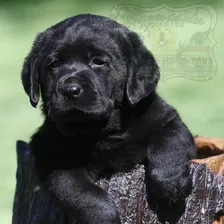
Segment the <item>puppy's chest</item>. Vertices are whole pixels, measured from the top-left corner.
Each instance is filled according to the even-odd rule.
[[[98,142],[98,143],[92,152],[92,159],[93,165],[96,165],[97,167],[101,167],[106,170],[107,169],[111,170],[113,172],[127,172],[131,169],[137,164],[138,164],[142,163],[146,155],[147,149],[147,148],[146,144],[140,144],[133,142],[122,142],[104,141],[102,142]]]
[[[113,140],[115,139],[97,141],[93,141],[89,139],[76,139],[78,140],[67,143],[59,144],[52,149],[48,156],[45,154],[42,155],[40,160],[41,166],[47,164],[53,169],[72,169],[82,167],[89,167],[93,170],[96,171],[99,176],[110,176],[117,172],[127,172],[131,170],[136,164],[141,164],[146,155],[147,148],[146,144],[138,143],[131,141]],[[42,160],[45,160],[44,164]]]

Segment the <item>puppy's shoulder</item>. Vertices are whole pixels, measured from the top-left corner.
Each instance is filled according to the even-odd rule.
[[[179,116],[179,115],[176,109],[165,101],[158,93],[154,92],[151,94],[151,98],[148,101],[148,106],[146,111],[147,115],[147,119],[151,119],[155,125],[158,124],[163,125],[170,121],[171,120],[176,119],[180,119]]]

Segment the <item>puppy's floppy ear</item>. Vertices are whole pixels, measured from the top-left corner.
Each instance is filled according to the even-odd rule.
[[[41,54],[40,46],[43,38],[43,34],[42,33],[37,36],[30,53],[29,54],[25,59],[23,67],[21,76],[22,80],[22,83],[25,91],[28,95],[29,96],[31,105],[35,108],[39,101],[39,75],[39,62]]]
[[[25,92],[27,93],[30,98],[30,102],[33,107],[36,107],[39,101],[39,75],[38,71],[37,62],[35,59],[34,60],[30,54],[25,60],[23,67],[22,74],[22,81]]]
[[[132,50],[129,68],[129,75],[126,86],[126,93],[129,104],[133,107],[140,101],[150,95],[155,89],[159,80],[160,76],[159,68],[153,56],[147,49],[143,44],[139,38],[135,33],[131,32],[130,34],[129,32],[129,39],[131,43],[132,49]]]

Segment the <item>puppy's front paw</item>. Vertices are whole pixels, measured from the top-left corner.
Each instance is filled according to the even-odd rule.
[[[86,223],[103,224],[121,224],[120,218],[116,206],[113,201],[110,200],[109,197],[105,197],[104,199],[99,200],[99,208],[98,206],[99,211],[97,213],[98,217],[97,218],[95,213],[95,218],[89,222]],[[94,219],[94,223],[93,221]]]
[[[189,167],[188,166],[177,169],[168,175],[163,175],[164,173],[168,174],[167,172],[161,171],[152,172],[152,174],[157,174],[156,176],[151,175],[147,180],[147,193],[149,205],[152,210],[156,213],[160,221],[164,224],[167,220],[170,223],[176,223],[184,212],[185,210],[185,200],[191,192],[192,188],[192,179],[189,172]]]

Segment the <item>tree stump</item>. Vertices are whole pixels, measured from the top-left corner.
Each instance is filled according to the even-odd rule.
[[[220,140],[202,137],[195,137],[195,142],[198,149],[199,159],[192,161],[191,168],[191,173],[193,180],[193,190],[191,194],[186,200],[186,207],[185,212],[179,220],[178,224],[210,224],[214,222],[214,224],[224,224],[224,141]],[[63,208],[58,204],[56,199],[51,196],[40,184],[38,179],[35,174],[34,167],[34,160],[28,144],[18,140],[17,145],[18,166],[16,178],[17,182],[13,210],[13,224],[70,224],[75,223]],[[121,218],[122,224],[159,224],[157,216],[149,207],[146,200],[146,192],[144,180],[144,167],[139,165],[131,172],[123,174],[118,174],[112,177],[110,181],[104,180],[100,180],[97,184],[106,190],[117,206]]]

